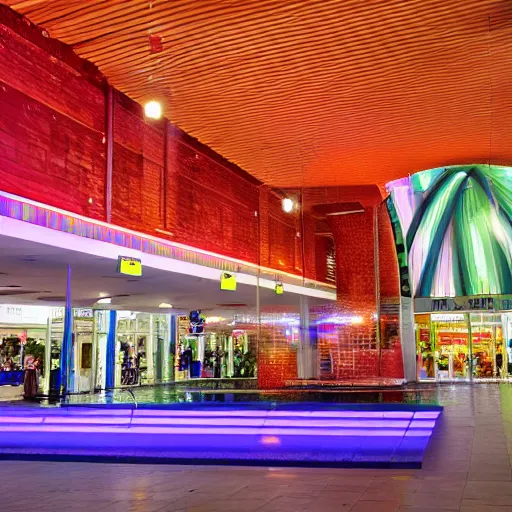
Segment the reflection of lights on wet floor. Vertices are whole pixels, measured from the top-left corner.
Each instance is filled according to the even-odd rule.
[[[294,479],[299,477],[299,475],[291,473],[286,469],[284,468],[268,468],[269,473],[266,477],[275,478],[290,479]]]
[[[278,436],[263,436],[261,440],[261,443],[265,445],[279,445],[281,442]]]

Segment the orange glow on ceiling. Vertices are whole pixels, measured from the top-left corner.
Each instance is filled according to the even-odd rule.
[[[219,0],[130,1],[10,0],[6,2],[48,31],[50,35],[72,45],[78,54],[98,65],[113,85],[141,103],[154,99],[162,102],[166,116],[186,131],[261,180],[278,187],[372,184],[378,185],[419,170],[456,163],[512,163],[512,89],[509,82],[512,71],[512,2],[505,0],[249,0],[234,2]]]

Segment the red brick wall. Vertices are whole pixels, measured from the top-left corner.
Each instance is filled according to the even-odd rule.
[[[0,188],[5,191],[98,219],[104,217],[104,176],[105,172],[103,135],[104,125],[104,95],[101,86],[86,80],[74,69],[64,64],[39,47],[0,24],[0,140]],[[13,20],[2,17],[4,22]]]
[[[275,325],[271,326],[262,327],[258,355],[258,387],[261,389],[272,389],[285,387],[287,382],[297,378],[297,350],[290,345],[285,333],[287,327]]]
[[[315,238],[315,250],[316,258],[315,263],[316,271],[316,275],[319,280],[325,281],[327,276],[327,249],[328,251],[327,242],[327,237],[319,236]]]
[[[317,275],[315,243],[315,235],[316,221],[311,215],[305,214],[302,218],[299,210],[286,214],[282,209],[282,201],[280,197],[271,193],[267,186],[262,186],[259,191],[260,199],[260,264],[265,267],[273,268],[285,272],[302,275],[302,268],[305,264],[305,277],[325,281],[325,276]]]
[[[145,123],[141,106],[116,92],[114,106],[114,149],[112,223],[185,244],[287,272],[301,275],[303,264],[302,243],[309,245],[314,238],[314,220],[305,215],[303,234],[300,215],[283,213],[280,200],[258,181],[173,125],[169,125],[166,136],[163,122]],[[106,120],[105,102],[106,80],[92,65],[75,56],[70,48],[57,41],[43,37],[41,29],[30,24],[4,6],[0,6],[0,68],[4,71],[0,76],[0,189],[12,193],[97,219],[105,220],[105,142]],[[316,277],[314,250],[305,254],[306,276]]]
[[[112,197],[112,222],[131,229],[148,232],[155,235],[155,229],[162,228],[162,202],[164,139],[162,130],[147,124],[137,115],[125,108],[117,94],[114,106],[114,147]]]
[[[174,203],[176,209],[175,216],[167,218],[168,228],[174,235],[173,239],[191,245],[258,264],[258,219],[255,214],[259,207],[259,198],[258,185],[247,180],[199,150],[190,142],[183,140],[178,132],[168,138],[168,187],[167,204]]]
[[[374,237],[373,228],[374,220],[372,208],[367,208],[364,213],[359,213],[328,217],[336,245],[337,263],[336,271],[337,275],[338,302],[341,309],[356,315],[372,316],[376,309],[374,251]]]

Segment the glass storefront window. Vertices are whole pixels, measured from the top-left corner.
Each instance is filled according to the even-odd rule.
[[[418,379],[444,381],[469,380],[504,379],[510,376],[512,367],[510,363],[512,355],[512,313],[483,313],[437,313],[416,315],[416,337],[418,372]]]
[[[480,313],[470,314],[471,322],[472,354],[473,366],[473,376],[479,379],[503,377],[507,367],[503,365],[506,354],[504,347],[502,320],[502,315]]]
[[[469,378],[469,353],[468,330],[466,318],[464,314],[454,314],[452,315],[432,315],[432,336],[434,341],[438,380],[463,380]]]
[[[466,314],[425,314],[416,316],[416,334],[418,369],[418,376],[419,380],[434,379],[440,381],[469,380],[470,376],[469,344],[469,332]]]
[[[127,386],[133,386],[165,382],[171,380],[173,360],[170,354],[170,330],[169,315],[122,311],[118,313],[116,332],[117,346],[116,385]]]
[[[198,325],[197,319],[191,319],[192,316],[177,316],[175,367],[176,380],[220,378],[225,379],[244,379],[256,377],[256,354],[255,337],[256,331],[253,324],[255,318],[233,316],[229,318],[211,317],[204,317],[204,324]]]
[[[417,349],[418,371],[418,379],[433,379],[436,377],[435,370],[435,353],[434,342],[431,336],[430,315],[417,315],[416,320],[416,339]]]

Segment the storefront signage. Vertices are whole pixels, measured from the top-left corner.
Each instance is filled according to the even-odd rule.
[[[502,301],[502,310],[512,310],[512,299],[505,299],[503,300]]]
[[[2,306],[0,309],[0,321],[3,323],[22,323],[22,311],[21,307],[7,306]]]
[[[0,305],[0,323],[7,324],[16,324],[20,325],[25,324],[36,324],[45,325],[48,319],[50,310],[47,306],[5,305]]]
[[[121,274],[130,276],[134,277],[138,277],[142,276],[142,264],[140,259],[133,258],[129,257],[119,256],[118,261],[117,272]]]
[[[468,308],[466,309],[473,310],[493,310],[495,306],[494,298],[490,297],[486,297],[482,298],[468,299]]]
[[[432,314],[431,318],[432,320],[433,321],[450,323],[453,322],[459,322],[464,321],[464,314]]]
[[[466,297],[444,298],[435,299],[421,298],[415,299],[415,309],[416,313],[425,312],[445,312],[497,311],[508,310],[512,309],[512,298],[508,297],[495,297]]]
[[[223,272],[221,275],[221,290],[232,291],[236,291],[237,284],[236,279],[236,275],[233,273]]]
[[[93,318],[93,310],[88,308],[73,308],[73,318]],[[60,319],[64,318],[65,312],[65,308],[52,308],[52,319]]]
[[[93,310],[91,309],[77,308],[73,310],[73,316],[76,318],[93,318]]]

